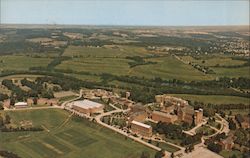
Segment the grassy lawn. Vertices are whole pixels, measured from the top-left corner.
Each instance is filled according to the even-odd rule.
[[[220,123],[219,123],[215,121],[208,121],[208,124],[212,126],[213,127],[217,128],[218,129],[222,128],[221,127]]]
[[[170,145],[169,144],[160,142],[159,145],[160,148],[169,152],[172,153],[180,150],[180,149],[174,146]],[[156,141],[152,141],[152,144],[156,145],[158,143]]]
[[[233,156],[233,155],[237,155],[235,156],[238,158],[242,157],[242,153],[240,151],[234,150],[230,151],[224,150],[222,150],[219,154],[225,158],[229,158]]]
[[[194,132],[199,133],[204,133],[204,135],[208,136],[214,134],[215,132],[215,130],[214,130],[209,127],[204,125],[205,126],[202,126],[195,130],[197,131]]]
[[[249,98],[239,97],[235,96],[231,96],[215,95],[200,95],[184,94],[169,94],[169,95],[182,98],[187,100],[203,102],[204,103],[221,104],[238,104],[240,103],[245,104],[249,104],[250,101]]]
[[[0,63],[0,70],[27,70],[31,67],[46,67],[51,61],[51,59],[47,58],[36,58],[25,56],[17,56],[12,55],[8,56],[0,56],[0,61],[3,61],[1,62]]]
[[[148,148],[129,139],[125,140],[124,136],[116,133],[96,124],[80,118],[72,117],[68,122],[61,126],[65,120],[69,117],[69,113],[62,110],[49,109],[45,110],[34,110],[13,112],[7,112],[11,117],[13,122],[18,122],[22,120],[31,120],[35,126],[45,126],[49,131],[45,130],[41,132],[21,132],[1,133],[1,141],[0,148],[14,152],[22,157],[29,158],[33,157],[36,158],[52,157],[73,158],[89,157],[98,158],[125,158],[129,157],[134,158],[138,158],[142,151],[147,151],[153,156],[155,152]]]

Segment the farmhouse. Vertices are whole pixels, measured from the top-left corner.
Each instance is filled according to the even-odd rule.
[[[74,101],[72,104],[72,107],[73,109],[83,113],[88,114],[102,112],[104,107],[104,105],[99,103],[98,103],[88,100],[85,99],[85,100]]]
[[[152,128],[151,126],[140,122],[134,121],[132,121],[131,124],[131,131],[136,134],[147,137],[150,137],[152,134]]]
[[[15,108],[26,108],[28,106],[27,102],[18,102],[14,104]]]

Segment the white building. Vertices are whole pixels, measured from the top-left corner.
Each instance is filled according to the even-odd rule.
[[[15,108],[24,108],[28,106],[27,102],[18,102],[14,104]]]
[[[72,102],[71,106],[73,109],[86,114],[95,113],[102,112],[104,107],[104,105],[99,103],[88,100],[84,99],[86,100],[81,100]]]

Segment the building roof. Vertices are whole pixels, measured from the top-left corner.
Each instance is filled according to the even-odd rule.
[[[130,123],[140,126],[147,128],[151,128],[151,126],[137,121],[135,121],[134,120]]]
[[[104,106],[102,104],[88,100],[84,99],[85,100],[74,101],[73,104],[75,106],[85,109],[98,108]]]
[[[16,105],[14,106],[27,106],[27,102],[18,102],[14,104]]]
[[[235,141],[234,140],[232,137],[228,137],[220,142],[224,143],[222,144],[231,144]]]
[[[186,106],[183,108],[181,108],[182,111],[188,114],[189,114],[193,115],[195,111],[193,107],[191,106]]]
[[[159,111],[153,111],[153,114],[156,114],[162,116],[166,116],[164,117],[169,116],[173,116],[168,113],[163,112]]]

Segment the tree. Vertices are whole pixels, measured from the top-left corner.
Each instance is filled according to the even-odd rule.
[[[1,110],[5,109],[3,108],[3,104],[4,103],[0,102],[0,110]]]
[[[38,100],[36,96],[34,99],[33,97],[33,104],[36,105],[37,105],[37,102]]]
[[[4,125],[4,121],[2,116],[0,114],[0,128]]]
[[[140,157],[141,158],[150,158],[150,154],[146,151],[143,151]]]
[[[11,119],[9,115],[7,114],[5,117],[5,124],[9,124]]]
[[[15,100],[13,96],[11,96],[10,99],[10,105],[14,106],[13,105],[15,104]]]
[[[212,142],[213,143],[209,143],[207,147],[208,149],[214,152],[218,153],[222,150],[222,146],[218,144],[216,144]]]
[[[192,143],[189,147],[189,151],[192,152],[194,149],[194,145]]]
[[[236,130],[236,126],[235,122],[231,119],[229,119],[229,129],[232,130]]]
[[[164,150],[163,150],[156,152],[155,157],[156,158],[161,158],[165,156],[165,154]]]
[[[233,156],[230,158],[237,158],[237,157],[234,153]]]
[[[171,158],[174,158],[174,153],[171,153]]]

